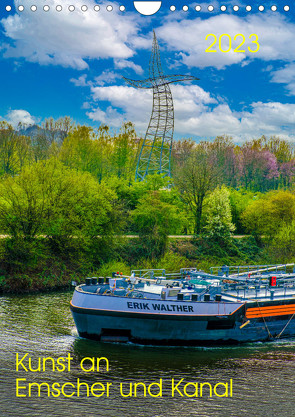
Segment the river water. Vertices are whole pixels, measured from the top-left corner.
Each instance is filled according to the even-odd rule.
[[[283,340],[267,343],[258,343],[232,347],[198,348],[138,346],[140,345],[102,343],[81,339],[77,335],[69,308],[70,292],[61,292],[40,295],[12,296],[0,297],[0,397],[0,416],[20,416],[120,417],[172,417],[176,416],[267,417],[295,416],[294,386],[295,380],[295,339]],[[162,391],[154,385],[150,392],[159,397],[143,396],[143,385],[138,389],[136,397],[122,397],[129,392],[129,384],[143,382],[147,388],[152,383],[162,384]],[[78,397],[76,389],[78,379],[82,382],[86,382],[91,389],[92,384],[100,382],[105,388],[109,382],[109,397],[106,390],[93,391],[97,393],[105,392],[100,398],[87,393],[87,389],[82,387]],[[109,370],[105,360],[101,359],[99,371],[87,371],[91,365],[90,361],[84,363],[84,371],[80,367],[84,357],[97,358],[107,357],[109,364]],[[54,397],[48,389],[55,383],[62,385],[69,382],[74,385],[65,385],[64,394]],[[31,357],[31,369],[37,369],[38,358],[51,357],[46,363],[45,371],[32,372],[27,366]],[[70,370],[57,367],[56,358],[67,358],[70,353]],[[46,383],[38,394],[38,390],[34,385],[29,396],[28,383]],[[213,392],[210,398],[210,383],[212,388],[219,383],[224,383],[215,388],[218,394],[229,396],[217,397]],[[172,397],[172,378],[175,386],[183,377],[183,380]],[[187,395],[200,395],[187,397],[183,390],[184,385],[189,382],[200,385],[189,385],[186,390]],[[19,360],[23,359],[16,372],[16,353]],[[198,387],[203,383],[202,397]],[[19,388],[17,397],[16,384],[17,378]],[[232,397],[230,391],[230,380],[232,380]],[[53,361],[56,367],[52,371]],[[122,394],[119,388],[122,382]]]

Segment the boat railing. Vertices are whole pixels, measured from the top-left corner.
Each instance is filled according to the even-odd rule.
[[[141,278],[152,279],[156,279],[162,277],[166,279],[172,279],[176,278],[180,276],[180,273],[167,273],[165,269],[142,269],[140,270],[132,270],[130,274],[134,274],[135,277]]]
[[[289,264],[265,265],[247,265],[229,266],[225,265],[221,266],[213,267],[210,268],[210,273],[213,275],[223,276],[230,277],[248,276],[254,274],[266,274],[274,272],[275,273],[282,273],[287,274],[285,273],[291,272],[295,273],[295,267],[293,262]]]

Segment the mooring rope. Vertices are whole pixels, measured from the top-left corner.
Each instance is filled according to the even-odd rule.
[[[258,302],[258,300],[255,300],[259,309],[259,310],[261,317],[262,318],[266,329],[269,337],[271,339],[279,339],[293,318],[294,318],[295,314],[294,312],[293,314],[288,321],[281,331],[278,335],[274,337],[270,332],[264,317],[262,314],[262,312],[260,306]]]
[[[260,306],[258,302],[258,300],[256,300],[257,304],[258,307],[261,315],[261,319],[262,318],[266,329],[268,333],[269,338],[272,339],[274,338],[270,332],[264,317],[262,314],[262,312],[260,308]]]
[[[289,320],[282,330],[282,331],[274,338],[279,339],[282,334],[285,330],[295,315],[295,313],[294,313]]]

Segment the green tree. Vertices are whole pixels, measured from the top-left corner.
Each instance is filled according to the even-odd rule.
[[[119,135],[110,136],[108,125],[103,125],[95,132],[91,127],[83,126],[79,126],[72,128],[70,132],[63,142],[59,156],[60,160],[67,165],[73,168],[92,173],[100,182],[111,176],[130,180],[134,177],[135,163],[135,158],[137,146],[135,143],[135,133],[133,125],[130,122],[123,124]]]
[[[270,247],[273,253],[281,259],[281,262],[287,262],[294,261],[295,253],[295,220],[291,221],[293,222],[287,224],[283,224],[274,236]]]
[[[180,193],[181,198],[193,215],[194,216],[195,224],[194,231],[196,235],[200,234],[204,200],[208,193],[214,189],[219,182],[220,172],[220,168],[216,162],[216,154],[214,151],[214,146],[210,143],[206,142],[202,142],[197,145],[187,157],[186,161],[183,166],[179,167],[178,168],[175,173],[175,183]]]
[[[66,165],[70,167],[81,171],[88,172],[92,173],[93,175],[97,175],[97,161],[98,157],[96,149],[95,135],[91,127],[82,126],[78,126],[73,129],[65,139],[61,147],[59,155],[60,160]]]
[[[238,190],[230,189],[230,201],[232,217],[232,220],[236,228],[236,232],[239,234],[243,234],[246,233],[245,227],[242,220],[242,215],[245,210],[249,204],[258,199],[262,194],[260,193],[255,193],[251,191],[242,188]]]
[[[48,251],[66,262],[72,262],[82,267],[86,262],[91,260],[93,265],[99,264],[110,255],[114,241],[113,232],[117,232],[121,221],[116,202],[116,194],[104,185],[100,184],[91,174],[70,169],[57,160],[50,160],[45,162],[40,162],[24,169],[19,176],[5,178],[0,185],[0,230],[10,236],[5,247],[5,258],[10,267],[17,268],[23,268],[34,263],[40,254],[40,245],[43,246],[42,253],[43,257]]]
[[[111,160],[112,158],[113,167],[115,175],[119,178],[127,178],[130,180],[134,177],[136,160],[135,159],[137,146],[135,142],[136,137],[136,133],[134,129],[134,125],[130,122],[128,122],[123,124],[123,125],[118,136],[114,136],[113,141],[114,145],[114,149]]]
[[[287,191],[271,191],[262,196],[259,200],[253,201],[245,210],[242,216],[244,225],[249,232],[255,235],[265,235],[270,241],[281,227],[292,223],[295,218],[295,195]]]
[[[54,142],[52,142],[50,137],[45,133],[47,132],[41,129],[38,129],[37,132],[32,139],[31,147],[33,160],[36,162],[43,160],[49,159],[52,154],[52,150],[54,150],[56,146],[55,146]]]
[[[137,207],[132,213],[133,222],[136,230],[139,234],[141,243],[144,250],[144,255],[150,258],[155,258],[163,254],[167,247],[168,239],[168,235],[173,228],[177,225],[179,218],[176,207],[170,204],[161,201],[159,192],[155,191],[149,194],[148,194],[141,198]]]
[[[54,142],[61,144],[66,136],[68,135],[70,131],[72,131],[75,125],[74,121],[68,116],[63,116],[65,117],[60,117],[59,119],[55,120],[51,117],[46,119],[45,120],[42,124],[43,129],[47,130],[46,131],[47,136],[48,136],[51,143]]]
[[[92,237],[98,234],[106,235],[113,228],[110,215],[113,209],[112,203],[116,195],[104,185],[100,185],[89,173],[78,172],[67,167],[55,160],[40,162],[31,167],[25,168],[19,176],[13,178],[9,177],[4,180],[0,187],[0,227],[3,232],[15,237],[20,236],[33,239],[36,235],[45,234],[52,237],[62,236],[64,237],[77,236],[84,234]]]
[[[0,173],[5,174],[12,175],[17,174],[29,158],[29,148],[30,140],[24,136],[18,135],[14,130],[12,126],[7,123],[3,121],[0,124]]]
[[[229,240],[231,232],[233,232],[235,228],[232,222],[231,210],[230,205],[230,198],[229,200],[230,193],[228,189],[224,186],[218,187],[211,193],[207,199],[206,216],[206,222],[204,228],[204,232],[209,239],[219,242],[225,242]]]
[[[294,147],[294,143],[291,143],[288,141],[275,136],[268,138],[268,140],[267,141],[265,137],[265,143],[264,147],[267,149],[276,156],[278,162],[281,163],[289,162],[290,160],[294,158],[294,153],[295,149]]]

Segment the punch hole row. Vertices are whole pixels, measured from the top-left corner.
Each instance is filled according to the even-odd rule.
[[[80,8],[73,5],[68,6],[68,8],[58,5],[54,8],[57,12],[61,12],[63,9],[67,9],[71,12],[73,12],[77,9],[81,9],[81,11],[86,12],[89,10],[88,6],[82,5]],[[218,8],[212,5],[208,5],[207,9],[209,12],[213,12],[215,10],[219,10]],[[255,11],[254,6],[247,5],[244,9],[248,12]],[[225,5],[221,5],[220,7],[220,11],[224,12],[231,9]],[[243,10],[243,8],[237,5],[232,7],[233,11],[238,12],[239,10]],[[25,7],[23,5],[19,5],[16,9],[20,12],[24,11]],[[37,11],[37,5],[31,5],[29,9],[33,12]],[[261,5],[257,8],[261,12],[268,9],[265,6]],[[50,10],[50,6],[44,4],[43,9],[46,13]],[[97,12],[101,10],[101,8],[98,4],[93,7],[93,10]],[[275,4],[270,7],[270,10],[274,12],[278,10],[278,8]],[[198,12],[202,11],[201,5],[197,5],[193,8]],[[107,11],[110,12],[114,9],[112,5],[107,5],[106,8]],[[291,9],[289,5],[285,5],[282,9],[287,12]],[[171,5],[169,10],[173,12],[177,10],[175,5]],[[121,4],[118,9],[122,12],[124,12],[126,8]],[[9,4],[5,8],[6,11],[9,12],[13,9]],[[185,5],[181,9],[186,12],[189,10],[189,6]],[[207,10],[205,7],[203,10]]]
[[[74,12],[76,10],[82,10],[80,11],[86,12],[91,9],[86,6],[87,5],[83,5],[80,7],[76,7],[73,5],[68,6],[67,8],[60,5],[58,5],[52,9],[58,11],[56,12],[61,12],[64,8],[64,10],[68,9],[70,12]],[[28,8],[33,12],[34,12],[38,9],[36,5],[32,5]],[[111,5],[107,5],[105,9],[109,12],[113,11],[113,6]],[[101,10],[101,8],[98,4],[93,7],[93,10],[97,12]],[[25,10],[25,8],[23,5],[19,5],[17,8],[18,11],[21,12]],[[46,12],[50,11],[50,6],[44,4],[43,9]],[[125,10],[125,6],[121,5],[120,4],[119,9],[122,12],[126,11]],[[5,8],[7,12],[11,12],[12,8],[11,6],[6,6]]]
[[[215,7],[212,5],[207,6],[202,8],[202,6],[198,5],[197,5],[193,8],[198,12],[199,12],[203,10],[211,12],[215,10],[219,11],[219,8]],[[254,8],[253,6],[247,5],[244,9],[248,12],[255,11],[256,7]],[[231,9],[230,8],[230,7],[224,5],[220,5],[220,11],[224,12]],[[236,5],[232,6],[232,10],[236,12],[240,10],[243,10],[243,7]],[[257,9],[261,12],[265,11],[263,10],[267,10],[269,9],[262,5],[259,5]],[[278,8],[275,4],[270,7],[270,10],[274,12],[278,10]],[[291,9],[289,5],[284,5],[283,10],[287,12]],[[176,12],[176,7],[177,6],[174,5],[170,6],[170,11],[174,12],[175,10]],[[189,6],[185,5],[181,9],[186,12],[189,10]]]

